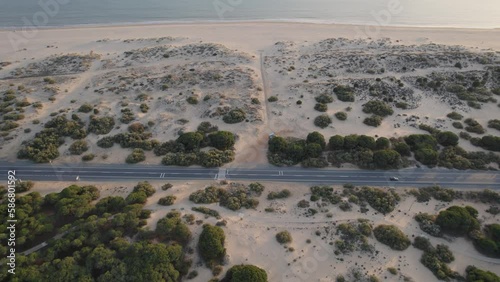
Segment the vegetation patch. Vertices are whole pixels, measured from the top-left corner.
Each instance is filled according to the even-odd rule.
[[[345,102],[354,102],[355,98],[355,96],[352,88],[347,86],[339,85],[340,86],[335,87],[333,91],[337,96],[338,100]]]
[[[411,244],[411,242],[405,234],[397,227],[393,225],[380,225],[375,227],[373,231],[375,238],[380,242],[392,248],[392,249],[401,251],[407,249]]]
[[[291,234],[287,231],[282,231],[278,233],[277,233],[275,237],[278,242],[278,243],[283,244],[287,244],[292,242],[292,238]]]
[[[246,118],[246,115],[244,111],[240,109],[234,109],[230,111],[225,115],[223,116],[223,120],[225,123],[232,124],[243,122]]]
[[[376,250],[374,247],[368,243],[368,237],[370,237],[372,233],[372,227],[368,220],[362,219],[358,219],[357,222],[346,223],[342,223],[337,226],[336,234],[340,236],[340,240],[335,241],[336,253],[348,254],[354,251],[359,251],[363,252],[372,253]]]

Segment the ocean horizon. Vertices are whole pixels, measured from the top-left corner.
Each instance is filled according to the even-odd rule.
[[[146,0],[142,1],[130,0],[24,0],[18,1],[0,0],[0,29],[16,29],[29,26],[36,26],[40,28],[54,28],[63,27],[132,25],[145,24],[258,22],[287,22],[323,24],[376,25],[387,26],[463,28],[488,29],[500,28],[500,3],[496,0],[478,0],[474,2],[462,0],[309,0],[191,0]]]

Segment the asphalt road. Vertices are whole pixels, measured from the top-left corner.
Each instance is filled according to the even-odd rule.
[[[22,180],[45,181],[76,181],[77,176],[82,181],[104,182],[111,181],[172,180],[239,180],[289,182],[298,182],[318,184],[338,184],[351,183],[357,185],[398,187],[396,186],[414,186],[418,187],[432,185],[440,185],[445,187],[493,189],[500,189],[500,172],[490,171],[462,171],[442,169],[408,169],[393,171],[378,171],[331,169],[280,168],[272,167],[212,169],[171,167],[152,165],[75,165],[71,164],[65,165],[56,165],[20,163],[0,164],[0,179],[6,182],[8,170],[15,170],[17,178]],[[390,181],[390,177],[397,177],[400,181]]]

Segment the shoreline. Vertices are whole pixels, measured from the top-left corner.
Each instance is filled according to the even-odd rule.
[[[475,29],[453,28],[387,26],[380,27],[376,26],[341,24],[329,24],[288,22],[254,21],[245,22],[239,21],[238,22],[182,23],[166,23],[144,24],[87,26],[46,28],[14,32],[10,30],[0,29],[0,38],[4,39],[2,45],[6,47],[0,54],[10,60],[22,59],[21,54],[17,52],[23,48],[47,45],[55,43],[70,46],[78,43],[82,44],[103,39],[115,40],[157,38],[168,36],[194,39],[225,44],[239,50],[248,51],[262,50],[279,41],[291,41],[298,42],[317,41],[330,38],[366,39],[371,40],[390,39],[405,45],[440,44],[462,46],[470,48],[500,50],[500,41],[494,38],[500,38],[500,29]]]
[[[38,31],[53,30],[70,30],[91,29],[114,28],[140,27],[151,26],[179,26],[202,25],[235,25],[258,24],[282,24],[305,25],[328,26],[366,27],[367,26],[373,27],[377,26],[383,29],[417,29],[446,30],[459,30],[482,31],[500,31],[500,26],[496,27],[474,27],[426,25],[379,25],[372,21],[364,23],[346,23],[323,20],[291,19],[250,19],[248,20],[195,20],[161,21],[131,22],[109,23],[82,24],[55,26],[47,26],[37,27]],[[0,32],[22,30],[27,26],[13,26],[11,27],[0,27]]]

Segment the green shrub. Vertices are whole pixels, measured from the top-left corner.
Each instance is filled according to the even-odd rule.
[[[453,254],[447,245],[439,244],[436,246],[436,254],[439,258],[442,261],[446,263],[451,263],[455,259]]]
[[[81,155],[81,154],[89,149],[89,147],[86,141],[82,140],[78,140],[76,141],[70,145],[69,150],[71,154],[76,155]]]
[[[94,115],[90,116],[90,121],[88,129],[88,131],[95,134],[100,135],[108,134],[114,127],[115,126],[115,122],[113,118],[111,117],[98,117]]]
[[[192,207],[192,210],[198,212],[199,212],[206,215],[214,217],[218,219],[220,218],[220,215],[218,211],[204,207]]]
[[[458,122],[453,122],[452,125],[454,128],[459,129],[463,129],[464,127],[462,123],[457,121]]]
[[[425,252],[432,251],[434,251],[434,248],[430,242],[429,239],[421,236],[416,236],[418,237],[415,237],[413,244],[414,247],[421,250]]]
[[[438,162],[438,156],[439,156],[437,151],[430,149],[420,149],[416,151],[415,152],[415,159],[425,165],[429,165],[432,166],[437,164]]]
[[[22,193],[25,192],[29,191],[33,188],[35,183],[32,181],[21,181],[17,180],[15,186],[16,192]]]
[[[469,282],[481,282],[479,281],[486,282],[496,282],[500,281],[500,277],[498,276],[494,273],[489,271],[485,271],[477,268],[474,266],[468,266],[466,269],[466,281]]]
[[[394,168],[398,168],[401,164],[402,161],[401,156],[397,151],[389,149],[385,149],[387,150],[378,150],[373,153],[373,160],[377,168],[385,169]]]
[[[483,126],[476,121],[476,120],[469,118],[468,118],[464,120],[464,122],[467,126],[465,128],[466,131],[478,134],[483,134],[487,131],[482,127]]]
[[[235,137],[233,133],[226,131],[218,131],[209,135],[208,136],[209,142],[211,146],[219,150],[228,150],[232,148],[234,146],[235,142]]]
[[[147,113],[149,109],[149,106],[147,104],[143,103],[139,105],[141,106],[139,107],[141,112],[143,113]]]
[[[219,201],[219,198],[223,192],[223,190],[219,188],[213,186],[209,186],[203,190],[199,190],[190,194],[189,199],[191,201],[197,204],[204,203],[202,204],[207,204],[214,203]]]
[[[333,101],[333,97],[331,95],[325,94],[318,95],[320,96],[315,97],[316,102],[318,103],[325,104],[332,103]]]
[[[93,110],[93,106],[87,103],[86,103],[82,105],[81,105],[78,110],[78,112],[88,113],[92,111]]]
[[[450,131],[446,131],[442,132],[439,132],[436,137],[437,140],[439,144],[440,144],[443,146],[454,146],[458,145],[459,137],[454,133]]]
[[[390,268],[387,268],[388,272],[392,274],[393,275],[397,275],[398,272],[396,268],[392,267],[388,267]]]
[[[50,84],[54,84],[56,83],[55,79],[50,77],[46,77],[45,79],[44,77],[44,82]]]
[[[225,115],[223,116],[223,120],[225,123],[232,124],[239,123],[245,120],[246,119],[246,115],[244,111],[240,109],[233,109]]]
[[[209,122],[203,121],[205,122],[201,122],[199,126],[197,127],[197,131],[201,132],[202,133],[206,134],[218,131],[219,129],[217,125],[213,125]]]
[[[497,151],[496,152],[500,151],[500,137],[489,135],[485,136],[484,136],[479,140],[478,145],[483,148],[487,150],[493,151]],[[472,139],[471,142],[472,144]]]
[[[314,107],[315,110],[321,112],[325,112],[329,109],[328,108],[327,104],[317,103]]]
[[[224,247],[225,240],[225,236],[224,232],[220,227],[207,224],[205,224],[199,238],[198,245],[198,250],[201,257],[209,267],[222,264],[226,253],[226,249]]]
[[[361,199],[367,202],[373,208],[381,213],[386,214],[392,212],[397,204],[399,200],[399,195],[393,191],[386,191],[382,189],[363,186],[360,191],[355,194]]]
[[[390,115],[392,115],[394,112],[391,107],[387,104],[381,101],[376,100],[372,100],[363,105],[363,112],[376,115],[383,117]]]
[[[164,206],[170,206],[174,204],[176,199],[178,199],[175,196],[171,195],[167,196],[166,196],[159,199],[158,204]]]
[[[98,140],[96,144],[100,147],[103,148],[111,148],[114,144],[114,138],[109,136],[105,137],[101,138],[103,139]]]
[[[144,132],[146,128],[145,127],[142,123],[138,122],[137,122],[130,124],[128,127],[128,131],[131,133],[138,133],[140,134]]]
[[[340,135],[335,135],[331,137],[330,137],[329,141],[328,146],[330,150],[342,150],[344,147],[344,137]]]
[[[5,121],[0,128],[1,131],[9,131],[18,127],[19,125],[19,124],[15,122],[8,120],[10,121]]]
[[[383,118],[379,116],[375,115],[373,115],[373,116],[365,118],[363,122],[365,124],[369,126],[377,127],[381,125]]]
[[[324,114],[323,115],[317,116],[314,121],[314,125],[315,125],[321,128],[325,128],[331,124],[332,122],[331,118],[328,115]]]
[[[268,282],[267,273],[262,269],[258,267],[251,265],[235,265],[228,270],[225,277],[222,281],[233,282],[250,282],[248,281],[257,282]]]
[[[436,224],[440,226],[443,231],[455,234],[463,235],[475,230],[479,229],[479,223],[477,219],[477,212],[474,208],[468,207],[452,206],[443,211],[439,213],[436,219]]]
[[[397,227],[393,225],[380,225],[375,227],[373,231],[375,238],[380,242],[390,247],[395,250],[399,250],[401,251],[406,249],[410,246],[411,242],[405,234]]]
[[[292,241],[292,237],[288,231],[282,231],[280,232],[275,235],[276,239],[280,244],[284,244],[291,243]]]
[[[274,102],[278,101],[278,98],[276,96],[272,96],[268,98],[267,101],[270,102]]]
[[[498,119],[493,119],[488,121],[488,126],[489,128],[493,128],[499,130],[500,132],[500,120]]]
[[[135,186],[134,187],[133,192],[143,192],[148,197],[152,196],[156,191],[148,181],[142,181],[144,182],[140,182]]]
[[[95,157],[95,155],[93,154],[87,154],[82,156],[82,161],[92,161]]]
[[[398,152],[401,156],[410,156],[411,154],[410,146],[404,142],[398,142],[394,144],[394,150]]]
[[[197,96],[191,96],[186,99],[186,100],[189,104],[194,105],[198,104],[199,103],[198,98]]]
[[[126,161],[127,163],[132,164],[138,163],[143,161],[147,158],[146,157],[143,150],[141,149],[134,149],[132,153],[131,154],[127,156]]]
[[[447,113],[447,117],[454,120],[461,120],[463,117],[464,116],[456,112],[452,112],[448,114]]]
[[[350,87],[340,85],[334,88],[334,92],[339,100],[345,102],[354,102],[355,99],[353,91]]]
[[[251,101],[252,104],[256,105],[260,105],[261,103],[258,98],[252,98]]]
[[[261,195],[265,188],[266,187],[258,182],[254,182],[254,183],[249,184],[249,190],[254,193],[258,198]]]
[[[321,148],[321,149],[325,149],[326,145],[326,142],[324,136],[320,133],[316,131],[313,132],[308,134],[306,140],[307,143],[312,143],[319,144]]]
[[[404,102],[398,102],[394,105],[398,108],[403,109],[408,109],[409,107],[408,103]]]
[[[335,112],[335,117],[339,120],[343,121],[347,119],[347,114],[344,112],[337,112],[336,114]]]
[[[270,192],[267,197],[268,200],[281,199],[288,198],[291,194],[291,193],[288,189],[284,189],[279,192]]]
[[[135,118],[135,116],[132,111],[128,108],[125,108],[121,110],[122,116],[120,117],[120,121],[125,124],[127,124],[134,120]]]

